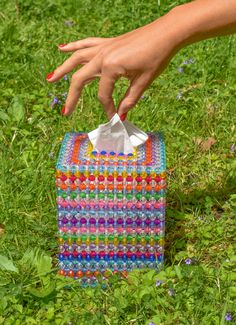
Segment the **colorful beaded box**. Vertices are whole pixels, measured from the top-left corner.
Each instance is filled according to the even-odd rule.
[[[163,262],[165,222],[165,199],[166,185],[165,162],[165,149],[162,135],[158,133],[148,133],[148,140],[142,145],[135,149],[134,153],[126,155],[119,153],[102,151],[99,153],[94,151],[87,134],[83,133],[67,133],[62,143],[56,168],[56,177],[58,216],[58,232],[59,252],[58,256],[59,274],[77,279],[82,286],[96,285],[98,274],[103,280],[113,273],[119,273],[126,275],[128,271],[135,269],[152,268],[159,270]]]

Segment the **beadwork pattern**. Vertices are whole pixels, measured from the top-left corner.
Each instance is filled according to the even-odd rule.
[[[58,232],[59,252],[58,256],[59,274],[77,279],[83,286],[96,285],[98,274],[104,279],[108,278],[110,274],[119,272],[124,275],[133,269],[152,268],[159,269],[163,263],[164,243],[166,177],[165,170],[165,148],[161,133],[148,133],[148,140],[136,149],[134,153],[126,155],[122,153],[108,152],[103,151],[99,152],[94,151],[86,133],[67,133],[63,139],[56,167],[56,183],[58,214]]]

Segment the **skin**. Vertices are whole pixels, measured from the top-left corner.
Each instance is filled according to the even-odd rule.
[[[161,74],[175,54],[183,47],[196,42],[212,37],[236,33],[236,0],[196,0],[176,7],[168,13],[149,24],[132,31],[116,37],[108,38],[103,38],[93,37],[73,42],[59,46],[60,51],[65,52],[73,52],[70,58],[54,70],[54,74],[47,79],[48,82],[56,82],[69,72],[76,68],[80,67],[77,71],[73,73],[67,99],[64,107],[63,114],[68,117],[75,108],[84,86],[96,78],[100,77],[98,94],[98,98],[104,108],[109,120],[117,112],[121,117],[133,108],[144,92],[153,81],[157,77]],[[116,109],[112,96],[116,81],[122,77],[129,78],[130,84],[125,94]]]

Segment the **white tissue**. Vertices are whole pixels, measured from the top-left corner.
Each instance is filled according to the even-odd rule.
[[[122,153],[126,154],[134,152],[134,148],[144,143],[148,139],[148,135],[126,120],[122,122],[117,112],[108,123],[102,124],[96,129],[87,134],[93,145],[94,149],[99,152],[104,150],[105,151],[112,151],[118,153]]]

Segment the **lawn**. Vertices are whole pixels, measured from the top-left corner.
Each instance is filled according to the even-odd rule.
[[[70,75],[53,85],[45,82],[45,76],[63,61],[68,55],[59,53],[56,45],[91,36],[115,36],[147,23],[166,13],[181,1],[167,1],[53,0],[0,0],[0,33],[1,37],[0,62],[0,176],[0,324],[9,325],[27,324],[132,325],[171,325],[184,324],[201,325],[236,324],[236,224],[235,220],[236,212],[236,39],[234,35],[208,40],[189,46],[177,53],[166,70],[152,85],[129,115],[129,120],[145,131],[162,131],[165,137],[167,156],[168,189],[167,200],[165,264],[162,272],[131,272],[127,279],[111,278],[111,285],[106,288],[80,288],[74,280],[63,278],[57,274],[57,225],[55,179],[55,165],[62,138],[67,131],[91,131],[107,119],[97,99],[97,81],[85,87],[74,114],[66,119],[59,114],[69,87]],[[117,84],[114,97],[117,104],[128,84],[123,81]]]

